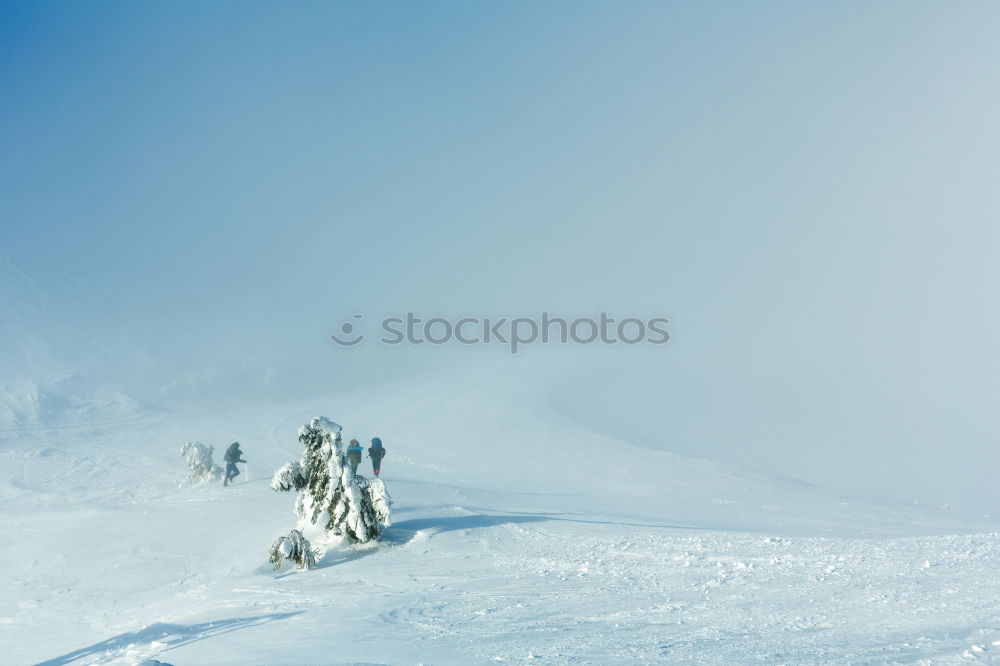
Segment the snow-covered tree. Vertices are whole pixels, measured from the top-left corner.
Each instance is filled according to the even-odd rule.
[[[293,490],[300,490],[308,484],[300,462],[293,461],[286,464],[276,471],[269,488],[277,492]]]
[[[355,474],[348,463],[341,437],[341,426],[323,417],[317,417],[299,430],[299,440],[306,448],[300,461],[287,464],[277,470],[270,486],[273,491],[299,491],[295,511],[302,529],[312,525],[320,527],[328,534],[343,537],[350,542],[363,543],[380,537],[383,530],[389,523],[391,500],[381,480],[370,484],[364,477]]]
[[[286,536],[282,536],[275,540],[270,549],[270,562],[275,570],[279,569],[285,561],[293,562],[298,569],[309,569],[316,565],[316,553],[307,539],[297,530],[293,530]]]
[[[382,480],[377,478],[368,484],[367,492],[371,499],[376,517],[382,526],[387,527],[391,525],[390,508],[391,510],[392,500]],[[364,477],[358,477],[359,479],[364,480]]]
[[[222,468],[214,463],[213,456],[214,447],[204,445],[199,442],[188,442],[181,446],[181,454],[190,469],[188,481],[193,483],[222,480],[224,475]]]

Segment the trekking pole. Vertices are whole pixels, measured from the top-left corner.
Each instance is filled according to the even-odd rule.
[[[250,479],[248,471],[248,463],[244,463],[245,470],[244,471],[246,478],[245,483],[249,483]]]

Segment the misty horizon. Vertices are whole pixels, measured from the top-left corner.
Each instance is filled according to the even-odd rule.
[[[1000,316],[994,301],[1000,233],[993,221],[997,94],[987,82],[998,51],[989,23],[973,13],[921,3],[902,13],[856,6],[857,18],[820,5],[708,8],[636,3],[617,8],[585,2],[573,15],[524,3],[426,13],[416,7],[358,8],[218,4],[207,7],[107,3],[97,7],[19,4],[4,11],[0,74],[4,89],[0,178],[3,427],[41,420],[33,395],[128,408],[133,399],[153,409],[214,400],[302,398],[452,373],[480,382],[551,386],[556,404],[649,447],[783,474],[847,493],[996,514],[1000,496],[995,480]],[[515,357],[495,347],[458,345],[339,348],[329,337],[358,312],[373,318],[406,311],[449,318],[555,315],[669,316],[670,343],[657,347],[568,349],[529,344]]]

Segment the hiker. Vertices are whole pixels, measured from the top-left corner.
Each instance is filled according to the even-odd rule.
[[[386,450],[383,446],[380,438],[376,437],[372,439],[372,445],[368,450],[368,454],[372,462],[374,475],[378,478],[380,471],[380,466],[382,460],[386,454]]]
[[[347,455],[349,463],[351,467],[352,475],[356,474],[357,468],[361,461],[363,450],[357,439],[352,439],[347,450]]]
[[[242,458],[243,453],[238,442],[233,442],[228,448],[223,458],[227,464],[224,486],[228,486],[231,480],[240,474],[237,465],[238,462],[246,463],[247,461]]]

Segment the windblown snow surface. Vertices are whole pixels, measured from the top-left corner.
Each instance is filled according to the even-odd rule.
[[[559,419],[537,396],[516,398],[495,390],[430,391],[427,387],[400,386],[296,404],[214,404],[197,410],[145,413],[103,423],[22,425],[0,432],[0,561],[0,662],[7,664],[133,664],[151,660],[172,664],[485,664],[1000,663],[1000,537],[996,523],[935,508],[843,498],[806,484],[652,450],[597,434],[585,423]],[[273,469],[301,455],[296,429],[318,414],[343,423],[345,438],[381,436],[388,450],[381,474],[395,502],[392,525],[381,544],[329,550],[314,571],[272,570],[266,564],[270,542],[295,526],[293,495],[267,490]],[[227,443],[239,439],[250,465],[234,486],[181,484],[186,472],[178,450],[189,439],[214,444],[218,463]]]

